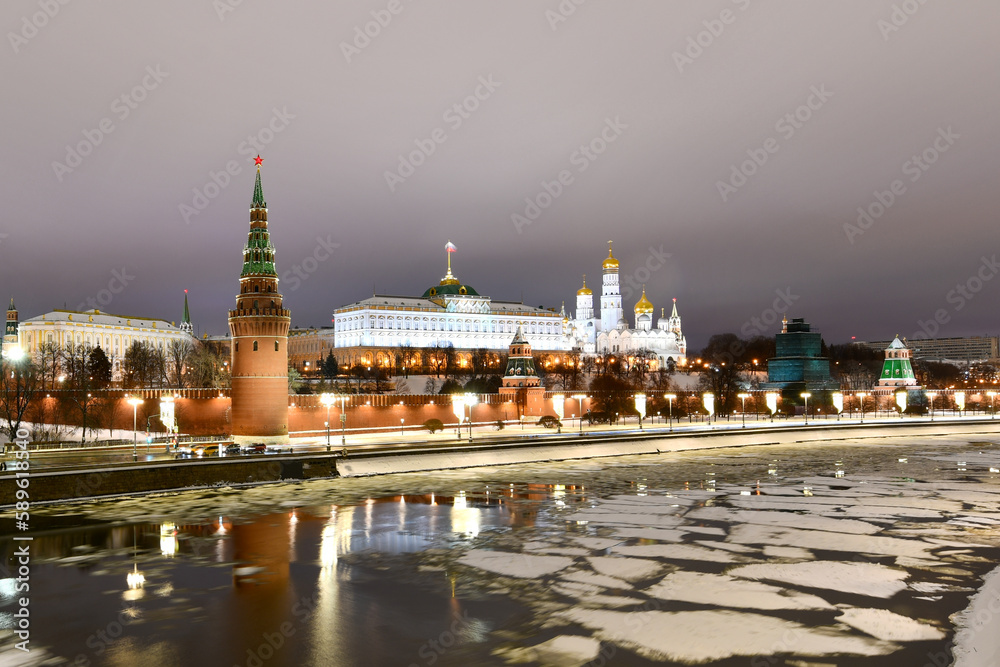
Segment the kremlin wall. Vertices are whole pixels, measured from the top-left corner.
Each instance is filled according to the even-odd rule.
[[[126,401],[131,396],[141,397],[144,402],[135,411],[141,441],[144,437],[146,420],[149,415],[153,438],[165,436],[164,428],[155,415],[160,414],[160,396],[173,396],[176,419],[180,434],[196,436],[232,436],[232,392],[204,389],[134,391],[112,390],[98,393],[98,399],[108,399],[114,406],[104,412],[114,417],[97,420],[88,426],[104,429],[114,428],[115,439],[132,439],[133,409]],[[406,395],[388,394],[343,394],[347,437],[363,432],[399,431],[401,424],[406,432],[425,431],[422,424],[431,419],[439,419],[446,427],[454,428],[459,423],[449,395],[421,394]],[[326,434],[327,408],[320,403],[320,394],[287,395],[288,416],[287,423],[290,436],[317,436]],[[516,396],[508,394],[480,394],[473,409],[473,422],[478,425],[504,421],[507,428],[516,429],[522,409]],[[27,420],[81,427],[79,413],[60,401],[59,391],[35,397],[27,413]],[[554,414],[552,398],[563,394],[544,392],[526,406],[524,424],[534,424],[542,414]],[[338,400],[330,409],[331,439],[339,443],[341,404]],[[564,395],[565,418],[579,414],[578,400]],[[581,399],[584,413],[590,408],[591,399]]]

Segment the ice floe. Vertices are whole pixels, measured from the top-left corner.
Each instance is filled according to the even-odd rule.
[[[872,534],[880,532],[882,528],[870,523],[855,520],[830,518],[821,516],[805,515],[788,512],[742,510],[729,510],[719,507],[699,508],[687,513],[686,518],[690,519],[714,521],[723,521],[727,523],[750,523],[775,526],[783,526],[802,529],[822,530],[858,534]]]
[[[951,618],[956,628],[953,650],[954,667],[996,667],[1000,662],[1000,643],[997,639],[1000,634],[1000,568],[996,568],[986,575],[983,586],[971,599],[968,607]]]
[[[633,556],[647,558],[659,558],[672,560],[701,561],[724,563],[746,562],[754,560],[717,549],[711,549],[695,545],[683,544],[661,544],[659,545],[638,545],[613,547],[612,552],[627,556]]]
[[[735,579],[731,576],[679,571],[669,575],[645,592],[652,597],[667,600],[674,600],[723,608],[730,607],[763,610],[775,610],[834,609],[831,604],[817,596],[795,592],[755,581]]]
[[[813,550],[824,550],[868,554],[882,554],[927,559],[931,558],[930,550],[935,547],[920,540],[874,535],[861,535],[771,527],[751,524],[735,525],[729,534],[729,540],[734,543],[757,545],[792,546]]]
[[[941,639],[946,635],[941,629],[883,609],[857,608],[847,608],[836,620],[878,639],[897,642],[924,641]]]
[[[739,656],[772,655],[787,653],[810,656],[841,655],[877,656],[895,652],[897,644],[841,632],[831,628],[813,628],[774,617],[728,611],[663,612],[659,611],[625,612],[575,608],[561,612],[562,617],[588,627],[598,638],[632,649],[651,660],[670,660],[691,664],[697,664]]]
[[[738,567],[728,571],[729,575],[748,579],[778,582],[815,589],[824,589],[873,597],[889,598],[907,588],[905,581],[909,576],[907,572],[878,564],[864,563],[849,563],[825,561],[810,561],[801,563],[779,564],[755,564]]]
[[[577,667],[591,662],[597,658],[600,647],[600,641],[587,637],[562,635],[532,647],[526,647],[510,653],[504,656],[509,662],[525,662],[538,663],[554,667]]]
[[[594,571],[600,574],[632,582],[640,581],[657,575],[663,568],[661,564],[654,561],[638,558],[606,556],[595,556],[587,559]]]
[[[573,562],[572,558],[561,556],[550,556],[482,550],[469,550],[459,559],[459,563],[487,571],[511,577],[531,579],[553,574],[569,567]]]

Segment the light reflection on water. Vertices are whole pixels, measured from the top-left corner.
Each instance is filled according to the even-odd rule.
[[[293,505],[282,496],[270,511],[250,515],[208,514],[204,521],[191,521],[191,511],[176,513],[158,523],[112,525],[107,519],[37,537],[33,545],[38,588],[33,590],[39,643],[70,661],[81,655],[92,664],[195,665],[202,664],[246,664],[276,631],[290,630],[266,665],[430,664],[428,654],[439,664],[500,664],[487,647],[473,651],[476,644],[495,642],[490,632],[530,617],[517,602],[482,597],[483,581],[422,556],[472,544],[488,547],[508,535],[522,541],[568,534],[597,535],[587,520],[567,522],[566,514],[619,494],[665,497],[675,492],[742,495],[751,488],[755,497],[811,494],[815,485],[801,480],[822,475],[833,485],[865,476],[929,480],[993,472],[969,457],[933,462],[910,451],[909,458],[898,456],[899,448],[815,448],[805,451],[769,448],[730,454],[681,454],[668,459],[646,457],[587,464],[540,464],[449,475],[445,482],[428,475],[371,479],[368,486],[400,489],[391,495],[372,494],[350,502],[316,502],[314,494]],[[141,620],[97,654],[92,637],[127,610]],[[444,636],[455,642],[460,634],[464,648],[439,655],[427,648],[429,639]],[[126,574],[136,568],[146,576],[141,597],[126,598]],[[0,625],[11,627],[4,615],[10,579],[0,579]],[[711,508],[719,503],[707,494],[697,505]],[[327,483],[334,499],[336,485],[357,484],[344,480]],[[630,664],[627,652],[619,653],[620,664]],[[670,505],[682,514],[688,505]],[[509,541],[497,548],[517,549]]]

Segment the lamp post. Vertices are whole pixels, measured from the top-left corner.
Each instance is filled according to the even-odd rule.
[[[327,412],[326,423],[325,421],[327,440],[327,451],[331,452],[330,425],[330,408],[334,401],[333,395],[329,393],[322,393],[319,401],[326,407]]]
[[[468,392],[465,396],[465,402],[469,409],[469,442],[473,442],[473,435],[472,433],[473,423],[472,419],[473,415],[472,411],[473,407],[478,401],[477,395]]]
[[[403,418],[400,419],[401,427],[401,437],[405,436],[404,435],[404,425],[405,419]]]
[[[133,424],[133,462],[137,461],[137,407],[144,402],[141,398],[131,397],[126,401],[133,406],[134,415]]]
[[[578,425],[580,434],[582,435],[582,427],[583,405],[582,401],[586,398],[586,395],[581,394],[577,394],[572,396],[572,398],[577,400],[580,414],[579,423]]]
[[[645,413],[646,403],[646,395],[642,393],[637,393],[634,397],[634,402],[636,410],[639,416],[639,426],[640,430],[644,429],[642,424]]]
[[[805,400],[805,425],[808,425],[808,400],[811,396],[811,392],[803,392],[799,395]]]
[[[859,392],[856,394],[859,400],[859,404],[861,413],[861,418],[860,423],[864,423],[864,399],[868,394],[864,392]]]
[[[669,393],[671,394],[665,394],[664,397],[668,402],[668,428],[669,432],[672,432],[672,405],[673,401],[677,398],[676,394]]]
[[[930,418],[932,422],[934,419],[934,413],[933,406],[934,400],[938,394],[935,392],[926,392],[926,396],[928,397],[930,405]]]
[[[995,419],[995,397],[997,396],[997,392],[993,391],[989,391],[985,393],[991,400],[991,419]]]
[[[341,396],[340,399],[341,405],[341,409],[340,420],[342,427],[342,447],[346,445],[346,406],[347,396]]]
[[[742,418],[742,428],[746,429],[745,428],[745,403],[746,399],[750,397],[750,394],[746,393],[739,393],[738,396],[742,402],[741,414]]]

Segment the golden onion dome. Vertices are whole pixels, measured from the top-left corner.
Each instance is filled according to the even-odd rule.
[[[593,291],[587,287],[586,282],[586,277],[584,274],[583,280],[583,284],[582,288],[578,290],[577,295],[580,296],[593,296]]]
[[[619,263],[617,259],[613,257],[612,248],[612,243],[613,242],[609,241],[609,256],[604,261],[602,265],[605,271],[612,270],[617,270],[619,267]]]
[[[644,287],[641,298],[635,306],[634,311],[636,315],[645,314],[652,314],[654,310],[653,304],[647,299]]]

